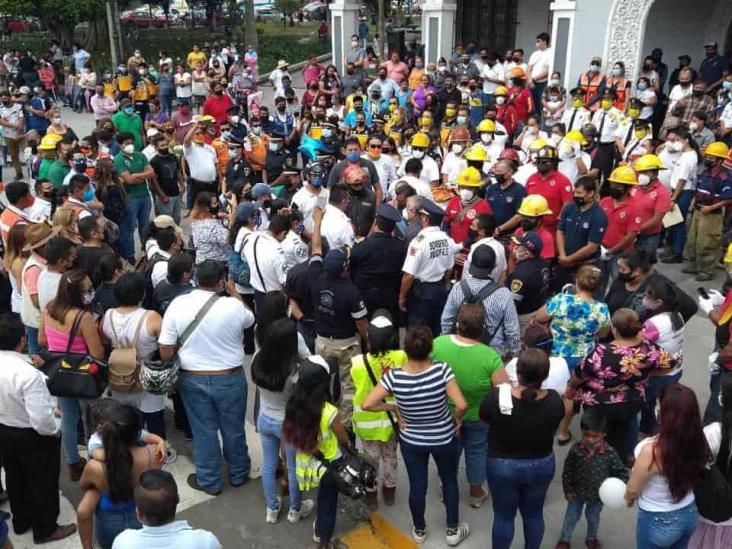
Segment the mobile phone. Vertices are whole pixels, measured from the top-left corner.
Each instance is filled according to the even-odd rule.
[[[698,287],[697,290],[697,291],[702,298],[705,299],[709,299],[709,295],[707,291],[702,287]]]
[[[327,201],[325,197],[318,197],[316,203],[317,207],[321,209],[321,210],[325,210],[326,205]]]

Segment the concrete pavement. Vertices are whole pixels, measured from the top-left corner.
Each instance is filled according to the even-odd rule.
[[[181,491],[180,519],[186,519],[195,527],[205,528],[214,532],[225,547],[274,548],[312,547],[311,521],[290,525],[283,515],[279,525],[268,525],[264,520],[265,508],[260,480],[254,479],[237,489],[226,486],[222,494],[214,498],[187,488],[186,475],[192,471],[192,445],[178,432],[172,430],[172,417],[168,417],[170,442],[178,451],[178,460],[171,468]],[[682,382],[695,389],[702,411],[709,396],[707,358],[713,347],[713,326],[700,312],[688,323],[685,331],[684,370]],[[490,499],[478,511],[469,507],[467,499],[468,491],[462,465],[459,478],[461,498],[460,517],[471,525],[471,536],[460,546],[469,549],[490,547],[492,516]],[[554,547],[561,528],[565,507],[561,484],[561,471],[569,446],[555,446],[557,468],[547,496],[545,508],[546,532],[542,547]],[[608,548],[634,547],[636,512],[632,509],[617,511],[605,509],[602,514],[600,538]],[[428,549],[445,547],[444,534],[445,509],[439,501],[436,469],[431,466],[426,520],[431,532],[423,546]],[[382,505],[379,512],[406,534],[412,529],[408,503],[408,484],[406,472],[400,459],[395,507],[388,508]],[[360,503],[341,498],[336,533],[341,536],[368,516]],[[76,484],[70,482],[62,464],[61,482],[62,510],[60,523],[75,521],[73,509],[82,496]],[[678,266],[659,265],[658,270],[668,276],[696,299],[696,288],[700,285],[689,275],[682,274]],[[93,127],[91,115],[74,113],[65,108],[61,114],[79,136],[88,135]],[[251,424],[253,395],[253,386],[249,383],[248,443],[256,466],[261,452]],[[79,547],[78,537],[47,545],[50,549]],[[28,535],[21,537],[10,536],[17,548],[33,547],[32,538]],[[586,525],[582,520],[575,530],[574,543],[582,547]],[[702,285],[707,288],[721,289],[724,272],[718,269],[714,282]],[[523,547],[522,525],[517,517],[514,547]],[[576,437],[579,433],[578,422],[576,418],[572,430]],[[267,102],[271,101],[272,88],[266,88]]]

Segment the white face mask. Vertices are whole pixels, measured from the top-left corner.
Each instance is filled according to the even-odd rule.
[[[697,123],[693,122],[692,122],[690,123],[689,124],[689,129],[692,131],[696,131],[699,129],[699,125]]]
[[[650,184],[651,180],[650,176],[644,173],[641,173],[638,177],[638,181],[641,186],[646,186]]]
[[[95,295],[95,291],[93,290],[89,290],[91,291],[85,292],[82,296],[82,300],[85,305],[89,305],[93,302]]]
[[[415,149],[414,151],[413,149],[413,157],[417,159],[419,159],[423,158],[425,153],[424,151]]]
[[[459,192],[460,198],[463,203],[467,203],[474,199],[475,193],[476,192],[471,189],[467,189],[463,188],[458,190],[460,191]]]
[[[648,152],[649,152],[647,148],[643,146],[640,146],[636,148],[634,152],[638,155],[642,156],[643,155],[648,154]]]
[[[235,116],[237,115],[233,116],[232,115],[231,120],[232,124],[236,125],[238,124],[240,120],[239,116]]]
[[[482,142],[486,144],[488,144],[492,142],[494,137],[490,134],[486,133],[482,133],[480,137]]]
[[[122,151],[126,154],[130,155],[134,153],[134,144],[128,144],[122,148]]]
[[[500,96],[502,97],[497,97],[495,100],[497,105],[503,105],[505,102],[505,97],[504,97]]]
[[[558,134],[552,134],[550,138],[552,142],[556,145],[562,140],[562,136]]]
[[[52,119],[52,123],[56,125],[60,125],[62,123],[62,119],[59,117],[55,117]]]
[[[462,145],[455,143],[451,145],[451,150],[454,154],[458,155],[461,153],[462,153],[463,148]]]
[[[670,152],[678,152],[682,151],[684,145],[680,142],[668,142],[666,146],[667,150]]]

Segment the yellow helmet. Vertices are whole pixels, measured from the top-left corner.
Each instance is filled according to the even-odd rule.
[[[645,154],[638,158],[634,163],[633,167],[636,172],[654,170],[662,170],[666,169],[663,165],[659,157],[654,154]]]
[[[607,181],[628,185],[637,185],[638,183],[635,171],[628,165],[622,165],[614,169]]]
[[[55,150],[58,143],[62,140],[63,136],[56,134],[49,133],[42,138],[38,148],[42,150]]]
[[[548,146],[548,144],[546,140],[542,138],[537,138],[533,140],[529,146],[529,150],[533,152],[537,151],[542,148]]]
[[[482,181],[480,172],[475,168],[471,167],[467,167],[460,173],[457,179],[457,183],[458,187],[478,187],[482,186]]]
[[[728,157],[730,150],[728,146],[723,142],[717,141],[710,144],[703,150],[703,154],[709,156],[726,159]]]
[[[574,143],[578,143],[585,146],[588,142],[584,135],[578,130],[572,130],[565,135],[565,140]]]
[[[522,201],[517,213],[529,217],[536,217],[553,214],[549,208],[547,200],[544,196],[537,194],[532,194],[525,197]]]
[[[422,132],[419,132],[414,134],[412,138],[410,143],[412,147],[421,147],[425,148],[429,147],[430,140],[426,133]]]
[[[482,146],[475,144],[465,153],[464,158],[471,161],[481,161],[483,162],[488,161],[488,154]]]
[[[478,124],[477,128],[477,132],[485,132],[494,133],[496,130],[496,126],[494,121],[489,119],[484,119]]]
[[[499,86],[495,89],[494,94],[494,96],[508,96],[508,89],[504,86]]]
[[[549,145],[545,145],[538,149],[534,149],[532,144],[531,148],[530,146],[531,151],[536,153],[536,159],[545,159],[554,160],[558,159],[558,153],[556,148]]]

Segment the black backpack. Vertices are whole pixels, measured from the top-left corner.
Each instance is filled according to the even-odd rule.
[[[475,304],[478,303],[482,304],[485,300],[496,291],[502,287],[492,281],[482,288],[477,294],[473,294],[467,281],[464,279],[458,282],[463,293],[463,303]],[[490,332],[487,323],[484,328],[484,333],[481,340],[484,344],[489,345],[503,324],[505,317],[502,317],[498,325]],[[455,319],[450,333],[457,333]]]
[[[143,303],[143,307],[149,310],[154,310],[154,301],[153,297],[154,291],[154,287],[152,281],[152,273],[156,264],[162,261],[167,262],[169,260],[160,254],[156,251],[147,263],[144,272],[146,280],[146,288],[145,297]]]

